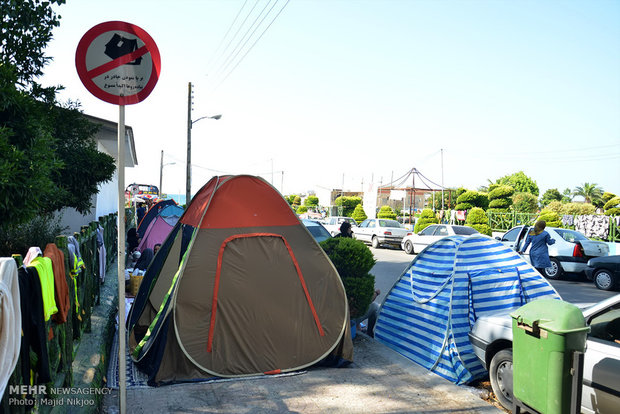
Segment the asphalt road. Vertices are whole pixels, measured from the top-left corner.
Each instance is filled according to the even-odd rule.
[[[371,248],[377,262],[371,271],[375,276],[375,287],[381,290],[378,301],[381,303],[383,299],[411,262],[415,257],[415,255],[407,255],[404,251],[393,248],[385,248],[375,249]],[[596,288],[593,283],[585,279],[585,275],[570,273],[564,274],[563,280],[550,280],[550,282],[564,300],[573,303],[594,303],[615,295],[620,293],[620,292],[607,292]]]

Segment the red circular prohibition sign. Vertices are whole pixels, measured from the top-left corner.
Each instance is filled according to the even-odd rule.
[[[76,52],[76,69],[82,82],[89,92],[101,100],[112,104],[123,105],[134,104],[146,99],[156,85],[161,69],[161,62],[158,48],[149,34],[138,26],[123,21],[110,21],[96,25],[86,32],[79,42]],[[106,91],[94,82],[93,78],[102,75],[139,58],[150,53],[152,64],[150,76],[145,86],[135,93],[126,95],[119,95]],[[109,31],[112,35],[115,31],[120,31],[135,35],[143,42],[143,46],[132,52],[95,67],[88,69],[87,64],[87,53],[94,40]]]

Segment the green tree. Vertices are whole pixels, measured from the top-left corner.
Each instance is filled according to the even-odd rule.
[[[377,215],[377,218],[390,219],[395,220],[397,216],[393,209],[389,206],[385,205],[380,208],[380,209]]]
[[[559,191],[558,189],[554,188],[552,189],[548,189],[543,195],[540,200],[540,202],[542,206],[546,206],[553,201],[562,201],[563,196]]]
[[[516,212],[525,213],[535,213],[538,209],[538,201],[536,195],[529,193],[525,193],[516,193],[513,197],[513,208]]]
[[[564,203],[570,203],[572,200],[572,191],[568,188],[566,188],[562,193],[562,200],[560,200]]]
[[[555,200],[557,201],[551,201],[545,208],[545,210],[552,211],[558,214],[559,215],[563,215],[562,210],[564,205],[565,204],[560,201]]]
[[[481,193],[477,191],[464,191],[457,199],[457,204],[455,207],[456,210],[468,210],[474,207],[479,207],[485,209],[489,206],[489,201],[488,197],[485,193]]]
[[[297,215],[305,213],[308,211],[308,207],[306,206],[298,206],[296,210]]]
[[[334,265],[339,274],[345,288],[349,304],[351,318],[355,318],[360,317],[365,314],[372,300],[374,289],[375,278],[370,272],[376,262],[372,253],[368,247],[360,241],[354,239],[338,237],[339,238],[330,238],[320,243],[321,246]]]
[[[539,194],[539,189],[535,181],[529,177],[525,175],[524,171],[519,171],[519,172],[499,178],[496,182],[497,184],[508,185],[514,188],[515,193],[529,193],[538,196]]]
[[[430,209],[423,209],[419,217],[416,221],[414,228],[414,233],[418,233],[430,225],[440,223],[436,216],[434,212]]]
[[[454,208],[456,204],[457,194],[456,189],[445,189],[443,193],[443,198],[444,202],[443,204],[443,208],[447,210]],[[436,210],[440,210],[442,208],[441,192],[436,192],[435,196],[434,207]]]
[[[604,203],[606,203],[610,201],[612,199],[616,197],[617,196],[613,193],[608,192],[604,192],[602,195],[602,199]]]
[[[546,222],[546,226],[559,228],[563,227],[560,216],[557,212],[547,209],[543,209],[540,214],[537,220],[542,220]]]
[[[474,207],[468,212],[465,224],[475,229],[480,233],[490,236],[492,235],[491,229],[489,225],[489,220],[486,214],[483,209],[478,207]]]
[[[317,207],[319,203],[319,199],[317,196],[311,195],[304,200],[304,205],[307,207]]]
[[[496,185],[491,185],[492,189],[488,194],[489,204],[489,211],[502,212],[506,212],[512,204],[512,198],[511,198],[514,193],[514,189],[510,186],[506,185]]]
[[[363,208],[362,204],[358,204],[355,208],[351,216],[358,224],[367,219],[368,218]]]
[[[63,4],[63,0],[54,0],[45,2],[34,0],[17,0],[0,2],[2,17],[0,24],[0,68],[0,195],[0,229],[8,230],[8,226],[17,226],[39,216],[67,207],[73,207],[85,214],[91,207],[91,197],[98,192],[98,184],[110,180],[115,169],[113,158],[98,152],[92,137],[96,130],[79,111],[79,106],[70,102],[62,104],[56,101],[56,93],[61,87],[43,87],[36,82],[48,60],[43,51],[60,19],[53,10],[51,6]]]
[[[586,203],[593,204],[593,201],[598,201],[602,199],[603,191],[600,187],[598,187],[596,183],[589,183],[585,182],[582,186],[576,186],[573,192],[573,196],[579,196],[584,197]]]
[[[593,204],[583,203],[572,202],[563,204],[562,209],[562,214],[573,215],[590,215],[595,212],[595,208]]]
[[[356,206],[362,202],[361,198],[356,196],[339,196],[334,202],[335,205],[343,208],[343,216],[350,217],[355,209]]]

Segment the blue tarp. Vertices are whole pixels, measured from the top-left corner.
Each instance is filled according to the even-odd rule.
[[[487,373],[477,358],[469,341],[468,333],[478,317],[485,314],[493,314],[517,307],[537,298],[560,298],[551,285],[517,253],[491,238],[477,234],[469,236],[452,236],[437,241],[419,253],[385,297],[378,318],[374,333],[376,339],[420,365],[457,384],[464,384],[483,376]]]

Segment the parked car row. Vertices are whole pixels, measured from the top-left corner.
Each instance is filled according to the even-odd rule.
[[[553,245],[548,246],[551,266],[545,269],[544,276],[550,279],[560,279],[565,272],[569,272],[578,273],[586,270],[588,260],[595,257],[606,256],[609,254],[609,246],[603,242],[591,240],[586,237],[581,233],[575,230],[547,227],[545,230],[555,242]],[[518,226],[511,229],[502,236],[497,238],[500,242],[516,251],[522,251],[522,247],[525,243],[527,234],[531,228],[530,226]],[[524,253],[525,258],[529,261],[529,248]]]
[[[609,256],[609,247],[606,243],[589,239],[578,231],[567,229],[547,227],[546,230],[555,243],[548,247],[551,267],[544,269],[544,276],[549,279],[561,279],[565,272],[576,273],[585,272],[586,277],[594,282],[597,288],[604,290],[620,289],[620,255]],[[416,234],[404,228],[396,220],[382,219],[368,219],[359,224],[352,218],[341,216],[332,216],[321,222],[315,221],[313,227],[308,229],[312,232],[319,232],[315,225],[321,226],[321,240],[325,240],[325,233],[332,236],[338,235],[341,224],[346,221],[351,224],[354,238],[370,245],[375,249],[387,244],[400,248],[408,254],[417,254],[429,245],[445,237],[453,235],[461,235],[465,236],[478,233],[474,228],[460,225],[432,224]],[[495,239],[515,251],[521,251],[531,226],[516,226]],[[529,248],[524,253],[524,258],[529,262]]]

